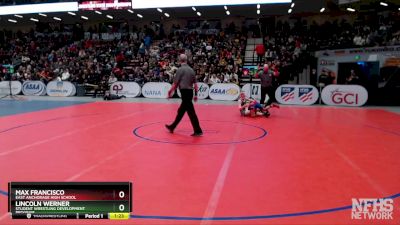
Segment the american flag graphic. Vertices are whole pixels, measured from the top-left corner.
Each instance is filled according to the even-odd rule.
[[[294,99],[295,95],[295,88],[287,87],[289,88],[282,88],[281,95],[282,99],[286,102],[290,100]]]
[[[299,99],[303,102],[305,102],[312,99],[313,91],[312,93],[312,88],[300,88],[299,91]]]
[[[309,100],[312,100],[312,92],[309,93],[304,95],[300,97],[300,100],[303,102],[305,102]]]

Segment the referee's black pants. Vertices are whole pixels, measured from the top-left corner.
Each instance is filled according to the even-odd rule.
[[[272,103],[273,101],[274,94],[274,90],[272,86],[263,87],[262,85],[261,90],[261,98],[260,103],[263,104],[265,100],[266,94],[268,94],[269,98],[269,99],[265,104],[266,105],[268,105]]]
[[[177,115],[174,122],[170,125],[173,129],[175,129],[183,117],[185,113],[186,112],[187,112],[194,130],[194,133],[202,133],[202,130],[200,126],[198,118],[196,114],[192,100],[193,98],[193,90],[191,89],[180,89],[182,102],[178,110]]]

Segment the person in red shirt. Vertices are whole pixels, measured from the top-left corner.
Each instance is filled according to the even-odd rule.
[[[89,49],[93,47],[93,45],[92,40],[89,39],[85,41],[85,49]]]
[[[255,49],[255,51],[257,55],[257,62],[258,64],[262,64],[263,63],[263,59],[265,54],[265,49],[264,44],[258,44]]]
[[[121,69],[124,67],[125,57],[123,52],[120,52],[116,57],[117,66],[120,70]]]

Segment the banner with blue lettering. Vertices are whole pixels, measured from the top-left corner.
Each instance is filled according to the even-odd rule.
[[[46,85],[41,81],[25,81],[22,86],[22,91],[24,95],[33,96],[39,96],[46,95]]]
[[[240,88],[238,85],[231,83],[219,83],[212,85],[210,88],[209,95],[211,99],[215,100],[219,100],[232,101],[237,100],[240,94]]]
[[[157,83],[159,82],[151,82],[144,84],[144,86],[142,88],[142,93],[144,97],[149,98],[168,98],[168,92],[172,86],[170,83],[163,82]]]

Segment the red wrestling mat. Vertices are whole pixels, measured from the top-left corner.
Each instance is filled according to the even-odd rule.
[[[192,130],[187,115],[172,135],[163,126],[174,119],[178,105],[173,104],[125,103],[91,103],[87,104],[4,117],[0,117],[0,224],[203,224],[400,224],[400,181],[399,177],[400,165],[400,116],[381,110],[320,107],[286,107],[271,110],[271,118],[246,118],[240,116],[236,105],[195,105],[204,133],[204,137],[190,137]],[[126,221],[50,220],[11,220],[7,214],[7,185],[8,181],[133,181],[133,211],[131,220]],[[394,200],[393,220],[351,219],[352,198],[379,198],[390,197]]]

